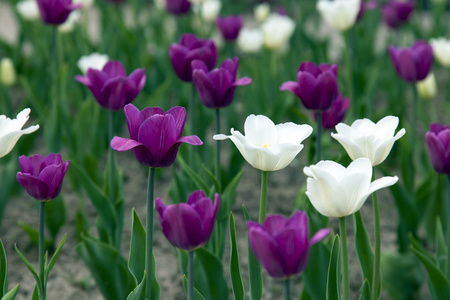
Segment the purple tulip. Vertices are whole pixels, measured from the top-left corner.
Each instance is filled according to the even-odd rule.
[[[244,77],[236,80],[237,72],[239,61],[235,56],[233,60],[229,59],[225,60],[220,67],[209,72],[208,71],[207,67],[203,61],[197,60],[193,61],[191,65],[193,72],[193,83],[196,88],[200,98],[204,105],[210,108],[220,108],[229,106],[232,103],[236,87],[250,84],[252,80],[248,77]]]
[[[328,110],[322,112],[322,127],[325,129],[334,129],[337,124],[341,123],[344,119],[347,113],[350,106],[350,101],[339,94],[338,96],[332,105]]]
[[[244,21],[243,17],[239,16],[228,16],[226,17],[217,17],[215,21],[216,25],[221,33],[224,39],[228,41],[232,41],[236,40],[243,25]]]
[[[64,23],[69,16],[70,12],[81,7],[81,4],[72,4],[72,0],[36,0],[40,13],[42,21],[47,24],[54,25],[59,25]]]
[[[175,106],[165,113],[160,107],[148,107],[140,112],[132,103],[125,106],[124,111],[129,131],[130,139],[115,136],[111,142],[111,147],[115,150],[121,152],[131,150],[133,154],[140,163],[146,166],[155,168],[168,167],[173,164],[177,154],[178,148],[183,142],[195,145],[203,145],[202,141],[196,135],[181,137],[184,127],[186,119],[186,111],[183,107]]]
[[[432,123],[430,126],[430,131],[427,132],[425,136],[429,151],[432,163],[434,168],[438,173],[450,175],[450,125],[443,126],[437,123]]]
[[[212,204],[211,199],[207,198],[203,191],[199,190],[193,192],[188,198],[186,203],[165,206],[160,198],[155,199],[155,206],[158,212],[163,233],[170,243],[174,246],[183,250],[192,251],[203,246],[207,243],[211,236],[218,211],[220,204],[219,194],[215,193],[214,205]]]
[[[378,3],[375,1],[370,1],[364,2],[364,0],[360,0],[360,8],[357,17],[357,21],[358,21],[362,18],[366,11],[371,10],[372,10],[378,7]]]
[[[100,70],[89,68],[86,76],[77,75],[75,79],[89,88],[99,104],[104,108],[115,111],[123,109],[126,104],[130,103],[134,100],[145,85],[146,78],[145,69],[138,69],[133,72],[127,77],[125,69],[121,62],[117,61],[108,61],[108,63]]]
[[[319,230],[309,241],[308,237],[309,233],[308,218],[305,212],[299,210],[288,219],[281,215],[271,215],[266,218],[263,225],[250,221],[246,223],[249,230],[249,236],[250,246],[255,256],[268,272],[270,276],[280,279],[284,279],[292,277],[299,274],[306,268],[308,257],[310,247],[324,238],[331,232],[329,228]]]
[[[67,160],[63,162],[61,155],[52,153],[43,158],[39,153],[30,157],[22,156],[19,157],[19,164],[21,172],[17,173],[16,177],[18,181],[27,192],[32,197],[39,201],[48,201],[57,197],[61,190],[62,182],[69,166],[69,161]]]
[[[167,11],[175,15],[180,15],[185,14],[190,11],[191,3],[187,0],[166,0],[165,2]]]
[[[337,72],[337,65],[321,64],[318,66],[311,62],[304,62],[300,65],[297,77],[297,82],[289,81],[282,84],[280,90],[286,90],[290,91],[300,98],[300,99],[306,108],[312,110],[327,110],[333,103],[338,95]]]
[[[406,81],[414,83],[421,80],[425,79],[430,71],[433,59],[433,51],[431,46],[424,41],[417,41],[412,47],[406,48],[396,48],[391,45],[388,48],[391,60],[399,76]]]
[[[179,44],[174,43],[170,46],[169,55],[171,62],[175,72],[180,79],[187,82],[192,82],[192,75],[191,62],[195,60],[202,60],[209,70],[213,69],[216,63],[217,57],[217,50],[214,42],[210,39],[205,39],[203,40],[199,39],[193,34],[188,33],[182,36]]]
[[[384,5],[382,9],[382,16],[384,21],[389,27],[393,28],[397,28],[407,21],[414,10],[415,6],[414,1],[396,0],[391,0]]]

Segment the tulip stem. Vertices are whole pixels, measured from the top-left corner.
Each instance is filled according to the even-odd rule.
[[[322,111],[318,111],[317,114],[317,128],[316,145],[317,161],[318,163],[321,159],[321,145],[322,127]]]
[[[260,204],[259,219],[259,223],[263,223],[266,217],[266,209],[267,191],[268,171],[261,171],[261,193]]]
[[[411,185],[410,190],[412,194],[412,199],[414,200],[415,192],[414,194],[415,188],[414,190],[415,183],[414,185],[415,177],[415,165],[416,135],[417,113],[418,99],[418,95],[417,90],[415,84],[411,84],[411,85],[413,92],[413,98],[412,117],[411,124],[412,128],[411,143],[411,157],[412,161],[411,166]]]
[[[219,188],[220,188],[221,180],[220,164],[220,160],[221,146],[220,140],[217,140],[216,143],[216,153],[215,168],[215,172],[216,180],[217,180],[219,184]],[[216,109],[216,133],[219,134],[220,134],[220,109]],[[220,193],[222,191],[216,191]]]
[[[42,295],[39,295],[39,299],[42,300],[46,299],[46,285],[44,281],[45,260],[44,257],[45,256],[44,249],[44,235],[45,213],[45,201],[41,201],[40,206],[40,211],[39,232],[39,244],[38,248],[39,260],[39,273],[40,283],[42,287]]]
[[[191,97],[189,105],[190,128],[190,132],[192,136],[193,135],[195,134],[195,97],[196,89],[193,83],[191,83],[192,88],[191,91]],[[191,149],[191,151],[189,151],[189,162],[191,166],[193,166],[194,158],[194,153]]]
[[[108,150],[108,158],[109,162],[108,163],[109,167],[108,169],[109,173],[108,192],[109,200],[115,208],[115,199],[116,201],[114,184],[115,182],[115,176],[114,161],[115,163],[114,152],[115,152],[110,146]],[[114,125],[114,111],[108,111],[108,136],[109,142],[113,139]],[[115,248],[120,249],[120,232],[117,236],[113,231],[112,236],[112,243],[117,247]]]
[[[153,246],[153,219],[154,197],[154,190],[155,168],[149,168],[148,182],[147,199],[147,208],[146,231],[146,243],[145,264],[145,268],[147,272],[146,281],[146,299],[151,299],[151,285],[153,273],[152,270]]]
[[[447,181],[449,201],[447,201],[447,279],[450,279],[450,175],[447,175]]]
[[[285,300],[291,300],[291,294],[290,283],[290,279],[288,278],[284,280],[284,296]]]
[[[375,191],[372,195],[373,201],[374,223],[375,246],[373,274],[372,283],[372,300],[378,299],[380,270],[380,258],[381,248],[380,229],[379,206],[377,194]]]
[[[346,217],[344,216],[339,218],[339,227],[341,238],[341,248],[342,280],[343,296],[343,300],[349,300],[349,286],[348,263],[347,245],[346,228]]]
[[[193,300],[194,298],[194,251],[188,251],[188,271],[187,269],[188,275],[187,273],[188,277],[187,296],[187,299],[189,300]]]

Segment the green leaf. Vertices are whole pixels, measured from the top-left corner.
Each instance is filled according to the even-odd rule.
[[[360,300],[371,300],[370,288],[369,283],[367,279],[368,278],[364,279],[362,286],[360,290]]]
[[[448,248],[447,248],[445,239],[441,223],[439,217],[437,217],[436,222],[436,263],[439,269],[444,273],[446,272],[446,268],[447,254]]]
[[[57,198],[47,202],[45,206],[45,223],[48,230],[51,236],[52,244],[53,244],[56,237],[60,229],[66,222],[66,208],[62,196],[57,197]]]
[[[34,287],[36,288],[34,288],[31,300],[39,300],[39,298],[37,286]]]
[[[338,235],[336,235],[332,245],[330,258],[329,262],[327,279],[326,294],[326,299],[331,300],[340,299],[340,267],[339,269],[340,261],[340,239]]]
[[[25,264],[26,266],[32,274],[36,281],[36,285],[38,290],[38,294],[42,294],[43,293],[42,288],[41,281],[33,266],[31,264],[25,257],[18,249],[16,245],[14,245],[15,249],[18,254],[20,258]]]
[[[230,274],[233,292],[235,300],[242,300],[246,299],[245,295],[245,291],[242,279],[240,268],[239,257],[239,253],[237,248],[236,235],[236,231],[233,214],[230,211],[230,216],[229,223],[231,251],[230,260]]]
[[[126,300],[142,300],[147,298],[145,298],[146,284],[146,274],[145,269],[144,271],[141,283],[129,294]]]
[[[248,261],[250,289],[250,300],[257,300],[261,299],[263,291],[263,287],[261,270],[261,266],[250,247],[250,243],[248,239]],[[251,221],[251,217],[250,216],[244,205],[242,205],[245,219],[246,222]]]
[[[130,252],[128,262],[128,267],[132,275],[134,276],[136,284],[137,284],[141,281],[144,274],[145,266],[145,249],[146,235],[145,230],[138,216],[133,207],[132,214],[132,232],[130,244]]]
[[[45,263],[46,264],[44,274],[44,286],[46,282],[47,282],[49,274],[53,267],[56,262],[56,261],[63,246],[67,237],[67,233],[66,233],[58,246],[50,261],[48,265]]]
[[[1,240],[0,238],[0,296],[6,295],[5,294],[8,289],[8,280],[7,263],[6,250],[5,252],[4,246]]]
[[[37,229],[27,224],[23,223],[21,223],[17,224],[21,227],[30,238],[33,244],[38,245],[39,243],[39,233]],[[44,248],[47,249],[51,247],[51,242],[48,238],[44,237]]]
[[[330,259],[330,251],[328,247],[323,243],[318,243],[313,246],[316,249],[311,249],[308,260],[308,264],[305,270],[302,274],[302,277],[304,282],[305,288],[312,299],[326,299],[326,294],[328,266]]]
[[[206,300],[200,292],[194,287],[194,300]],[[186,275],[183,275],[183,284],[185,292],[187,293],[187,279]]]
[[[209,177],[213,182],[215,189],[216,192],[218,192],[222,189],[220,189],[220,184],[214,174],[203,164],[202,163],[202,168]]]
[[[178,156],[178,161],[183,169],[194,183],[195,183],[198,188],[204,191],[209,191],[209,187],[207,183],[198,175],[196,171],[189,167],[187,163],[183,160],[181,156]]]
[[[19,284],[17,284],[17,285],[2,297],[1,300],[14,300],[18,292],[19,288]]]
[[[201,286],[203,287],[197,286],[198,290],[202,292],[206,287],[209,293],[210,297],[207,299],[223,300],[227,300],[229,291],[227,283],[223,273],[223,267],[221,261],[214,255],[210,252],[204,248],[200,248],[195,251],[195,258],[202,267],[201,269],[197,268],[195,272],[204,272],[206,280],[207,287]],[[203,296],[207,293],[202,293]]]
[[[227,185],[224,190],[221,196],[221,200],[223,201],[220,208],[219,209],[218,219],[226,219],[233,203],[234,203],[235,195],[237,187],[244,172],[244,169],[241,169],[235,176]]]

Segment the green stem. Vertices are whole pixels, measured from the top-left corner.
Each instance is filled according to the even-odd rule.
[[[266,217],[266,209],[267,191],[268,171],[261,171],[261,193],[260,204],[259,219],[259,223],[263,223]]]
[[[317,113],[317,128],[316,145],[317,161],[318,163],[321,159],[321,147],[322,129],[322,113],[323,112],[319,111]]]
[[[291,294],[290,283],[290,279],[288,278],[284,280],[284,299],[287,300],[291,300]]]
[[[187,273],[188,277],[187,296],[187,299],[189,300],[193,300],[194,298],[194,251],[189,251],[188,254],[188,271],[187,269],[188,275]]]
[[[341,250],[342,280],[343,296],[343,300],[349,300],[349,286],[348,263],[347,244],[346,229],[346,216],[339,218],[339,227],[341,238]]]
[[[372,194],[373,202],[374,224],[375,246],[373,274],[372,283],[372,300],[378,299],[380,270],[380,259],[381,249],[380,228],[379,205],[376,191]]]
[[[41,201],[40,206],[40,211],[39,232],[39,247],[38,251],[39,257],[39,273],[40,283],[42,287],[42,294],[38,296],[40,300],[45,300],[46,298],[46,285],[44,281],[45,260],[44,258],[45,254],[44,249],[44,235],[45,213],[45,201]]]
[[[215,174],[216,178],[219,183],[219,187],[221,182],[220,162],[220,158],[221,154],[220,153],[221,147],[220,149],[221,144],[219,140],[217,140],[216,143],[216,151],[215,170]],[[219,134],[220,134],[220,109],[216,109],[216,133]],[[220,194],[220,191],[216,191],[219,192]]]
[[[447,250],[447,279],[449,279],[450,277],[450,175],[447,175],[447,181],[449,201],[447,201]]]
[[[115,194],[115,159],[114,150],[109,146],[108,153],[109,176],[108,185],[108,192],[109,200],[112,204],[114,208],[116,199]],[[114,130],[114,111],[108,111],[108,145],[113,138]],[[111,242],[115,245],[117,249],[120,249],[119,236],[118,238],[117,233],[113,232],[112,235],[112,240]]]
[[[190,130],[190,134],[192,135],[196,134],[195,125],[195,99],[196,89],[193,83],[191,83],[191,96],[189,106]],[[191,149],[189,152],[189,162],[192,167],[193,165],[194,157],[194,153]]]
[[[154,200],[154,190],[155,172],[155,168],[149,168],[148,182],[147,199],[147,208],[146,231],[146,243],[145,264],[145,268],[147,272],[146,281],[146,298],[151,300],[151,285],[153,273],[152,270],[153,246],[153,222]]]
[[[418,95],[417,90],[415,84],[411,84],[411,85],[413,92],[413,98],[412,117],[411,124],[412,128],[411,143],[411,157],[412,161],[411,166],[411,178],[412,178],[410,190],[412,194],[412,199],[414,199],[414,189],[415,183],[414,185],[415,177],[415,162],[416,142],[416,138],[417,134],[416,133],[417,117]]]

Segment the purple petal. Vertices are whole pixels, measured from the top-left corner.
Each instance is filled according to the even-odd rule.
[[[111,148],[117,151],[121,152],[130,150],[138,146],[142,146],[143,144],[135,140],[114,136],[110,144]]]
[[[132,72],[128,78],[135,83],[138,94],[141,91],[145,84],[146,78],[145,69],[141,68],[143,69],[138,69]]]
[[[252,81],[252,79],[248,77],[245,77],[241,78],[235,81],[232,85],[233,86],[242,86],[249,85]]]
[[[315,109],[315,99],[313,99],[313,91],[316,85],[317,80],[314,76],[309,73],[300,71],[298,74],[298,93],[299,97],[304,105],[307,109]]]
[[[325,229],[320,229],[320,230],[316,232],[309,242],[309,244],[310,246],[320,241],[330,234],[331,230],[330,228],[323,228]]]
[[[50,165],[44,168],[40,174],[39,177],[41,179],[45,182],[48,188],[48,193],[46,199],[53,199],[57,197],[59,195],[61,188],[64,175],[62,172],[63,167],[60,163],[60,165]]]
[[[140,126],[144,120],[144,118],[138,108],[137,108],[132,104],[127,104],[124,108],[124,112],[130,136],[131,139],[136,140],[137,140],[138,132]]]
[[[27,174],[19,172],[18,172],[16,176],[17,179],[19,183],[27,192],[32,197],[37,200],[47,200],[46,198],[48,194],[48,188],[44,181],[38,177],[33,176],[27,173]]]
[[[269,215],[264,222],[264,227],[267,231],[269,235],[273,236],[277,235],[285,229],[286,223],[287,221],[285,217],[281,215],[277,214],[273,215]]]
[[[166,209],[166,207],[161,199],[161,198],[158,197],[155,201],[155,207],[159,215],[160,220],[162,221],[163,217],[164,217],[164,213]]]
[[[204,105],[210,108],[217,108],[219,107],[217,102],[218,98],[216,88],[213,82],[206,72],[196,68],[193,72],[192,80],[194,84],[200,99]]]
[[[105,74],[107,74],[109,78],[116,77],[125,77],[127,76],[126,71],[122,63],[119,61],[109,60],[105,65],[102,70]]]
[[[24,173],[33,174],[33,165],[29,158],[24,155],[23,155],[19,157],[19,164],[21,172]]]
[[[319,67],[314,64],[315,63],[310,62],[306,61],[308,62],[303,62],[300,66],[298,70],[299,71],[310,73],[312,76],[316,77],[320,74],[322,73],[322,72]]]
[[[177,139],[179,139],[181,136],[184,129],[185,124],[186,120],[186,111],[184,107],[179,106],[175,106],[168,110],[165,114],[167,115],[171,115],[173,118],[175,122],[175,130]]]
[[[193,192],[188,196],[187,203],[188,204],[192,206],[193,205],[198,201],[204,198],[208,198],[207,197],[203,190],[196,190]]]
[[[333,103],[338,95],[338,91],[337,80],[333,73],[329,72],[325,72],[318,76],[317,82],[313,90],[312,97],[314,100],[314,109],[325,110],[329,108]]]
[[[191,62],[191,68],[193,71],[193,72],[197,69],[202,70],[206,73],[208,73],[209,70],[204,61],[200,60],[195,60]]]
[[[182,80],[187,82],[191,81],[191,69],[190,65],[189,65],[191,61],[187,61],[186,58],[189,52],[187,48],[177,44],[172,44],[169,49],[169,56],[174,70],[178,77]]]
[[[113,110],[122,110],[126,104],[130,103],[135,99],[139,92],[134,82],[126,77],[116,77],[106,81],[104,87],[102,91],[103,97],[103,103],[99,103],[104,107]]]
[[[288,82],[284,82],[280,88],[280,90],[285,91],[289,91],[293,93],[298,97],[300,98],[300,94],[298,88],[299,88],[299,84],[297,82],[291,81],[286,81]]]

